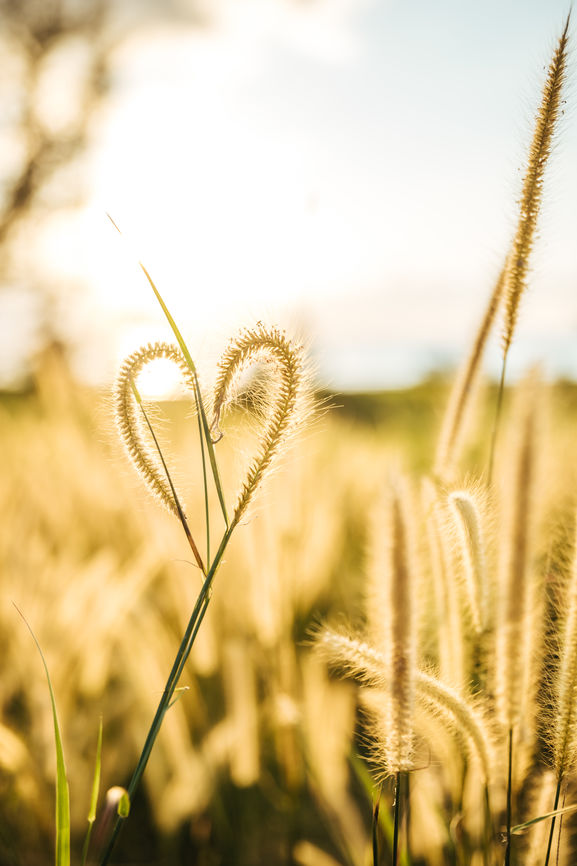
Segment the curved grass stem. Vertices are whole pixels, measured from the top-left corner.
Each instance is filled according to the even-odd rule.
[[[495,453],[502,410],[506,372],[508,350],[506,350],[503,357],[500,380],[497,398],[491,441],[488,468],[488,484],[490,485],[492,481]]]
[[[399,835],[400,827],[401,805],[402,789],[401,784],[402,772],[397,772],[395,777],[394,810],[394,827],[393,834],[392,857],[392,866],[398,866]]]
[[[554,815],[551,821],[546,857],[544,866],[548,866],[550,858],[554,835],[556,819]],[[560,798],[562,782],[562,774],[560,771],[558,778],[555,795],[553,810],[555,812],[558,808]]]
[[[509,866],[511,855],[511,840],[512,836],[511,832],[512,820],[512,778],[513,756],[513,729],[510,728],[508,734],[508,763],[507,786],[506,824],[506,835],[505,866]]]
[[[171,703],[177,685],[193,645],[195,639],[209,603],[211,586],[233,531],[229,529],[224,533],[221,543],[199,594],[164,689],[138,762],[127,790],[131,802],[138,787],[159,732],[165,715]],[[112,833],[101,859],[101,866],[108,864],[125,819],[119,816],[116,820]]]
[[[379,785],[375,799],[373,808],[372,827],[372,844],[373,866],[378,866],[379,860],[379,818],[380,804],[382,793],[382,785]]]

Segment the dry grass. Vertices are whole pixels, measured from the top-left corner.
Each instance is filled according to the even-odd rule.
[[[291,453],[291,470],[272,475],[260,501],[253,496],[300,407],[301,356],[279,332],[255,328],[232,344],[223,359],[212,408],[216,426],[227,405],[231,411],[225,437],[215,445],[222,488],[239,493],[229,522],[221,500],[206,505],[202,475],[187,470],[202,463],[187,407],[171,405],[161,438],[186,468],[175,487],[166,484],[157,451],[142,453],[146,424],[141,429],[129,375],[149,356],[133,357],[116,397],[143,473],[173,514],[158,511],[128,474],[108,422],[108,407],[73,384],[55,358],[46,358],[31,396],[2,401],[0,419],[4,467],[0,496],[1,649],[0,746],[1,861],[24,864],[46,863],[52,829],[53,748],[49,700],[41,666],[11,602],[24,612],[45,652],[59,708],[72,791],[73,841],[85,827],[98,718],[104,716],[104,787],[127,784],[211,560],[207,544],[191,545],[190,538],[204,539],[206,514],[225,523],[226,559],[211,592],[211,602],[159,736],[117,856],[148,862],[353,864],[385,862],[425,864],[570,863],[570,816],[535,824],[516,835],[515,826],[572,801],[575,784],[576,602],[573,540],[577,467],[574,457],[575,387],[541,387],[532,378],[513,400],[500,382],[497,422],[505,427],[498,440],[490,421],[470,432],[470,450],[462,451],[486,340],[499,308],[505,305],[505,357],[511,345],[535,231],[544,172],[558,111],[568,31],[564,30],[550,67],[529,159],[517,232],[470,356],[454,386],[435,452],[437,430],[421,431],[364,426],[336,410]],[[273,378],[264,383],[264,436],[244,422],[232,390],[243,368],[263,356],[272,361]],[[370,801],[384,778],[378,824],[370,825]],[[191,371],[182,346],[169,355]],[[108,830],[99,823],[93,838],[101,846]],[[195,369],[190,384],[199,406]],[[212,441],[205,437],[206,457],[212,459]]]

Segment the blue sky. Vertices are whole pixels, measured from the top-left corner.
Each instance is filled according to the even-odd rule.
[[[322,0],[307,4],[276,0],[212,0],[215,26],[202,32],[171,28],[135,34],[117,55],[114,99],[101,118],[91,159],[90,197],[83,211],[55,220],[42,246],[52,268],[64,270],[63,279],[84,284],[71,325],[83,334],[79,368],[90,378],[105,378],[120,354],[140,340],[167,336],[160,314],[136,266],[135,257],[144,259],[196,353],[215,354],[231,330],[260,318],[299,330],[310,344],[325,381],[338,388],[394,386],[414,380],[431,368],[455,362],[463,353],[501,263],[515,223],[515,202],[544,72],[567,13],[566,2],[391,2],[372,0]],[[575,71],[573,54],[567,95],[569,102],[548,180],[530,293],[523,306],[512,372],[540,359],[551,372],[577,372],[577,258],[575,204],[577,200],[577,131],[573,107]],[[112,212],[126,238],[115,237],[103,212]],[[498,362],[497,340],[489,366]]]

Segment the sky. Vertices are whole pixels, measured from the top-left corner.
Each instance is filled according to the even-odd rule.
[[[67,314],[78,338],[77,369],[88,381],[105,381],[122,355],[150,339],[171,338],[137,262],[144,261],[196,356],[214,359],[239,327],[260,320],[277,323],[306,341],[322,383],[339,390],[402,386],[457,362],[465,353],[512,236],[524,163],[545,70],[568,11],[567,2],[437,0],[433,3],[386,0],[211,0],[214,25],[199,31],[175,25],[135,32],[116,55],[112,98],[99,117],[90,154],[88,196],[81,210],[55,216],[43,235],[40,253],[65,284],[81,286]],[[577,375],[577,128],[575,108],[575,54],[573,50],[566,96],[568,101],[547,181],[539,240],[509,367],[514,377],[537,360],[550,375]],[[488,369],[494,373],[499,363],[498,335],[489,354]],[[105,214],[109,212],[123,232],[118,236]]]

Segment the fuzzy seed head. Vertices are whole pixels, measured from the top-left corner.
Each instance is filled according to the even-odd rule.
[[[174,363],[180,369],[184,383],[193,390],[194,386],[193,376],[180,350],[177,346],[162,342],[148,344],[127,357],[123,363],[118,374],[114,390],[114,411],[117,428],[128,455],[138,473],[152,494],[172,513],[178,516],[178,509],[164,469],[156,451],[151,445],[144,425],[141,411],[136,402],[132,385],[147,364],[158,359],[166,359]]]
[[[260,322],[255,328],[246,330],[229,345],[220,362],[214,395],[212,430],[217,431],[222,416],[233,398],[236,385],[248,366],[259,361],[268,363],[273,367],[275,376],[271,378],[271,391],[263,431],[260,437],[257,453],[250,465],[235,506],[232,525],[237,524],[245,512],[257,489],[282,447],[301,421],[306,402],[307,382],[302,348],[288,339],[284,333],[274,328],[268,329]]]
[[[488,592],[485,545],[480,508],[476,498],[467,490],[457,490],[449,494],[449,503],[455,520],[459,538],[460,555],[462,567],[462,573],[467,603],[473,626],[477,634],[481,634],[488,626]]]
[[[388,772],[393,773],[409,770],[411,766],[413,747],[414,674],[416,656],[416,618],[414,608],[415,583],[413,562],[414,552],[408,515],[407,493],[401,479],[396,479],[391,485],[374,528],[373,546],[375,551],[371,577],[372,592],[369,599],[368,616],[372,642],[381,647],[387,663],[387,686],[385,698],[388,705],[383,721],[383,743]]]
[[[518,316],[519,304],[527,284],[530,257],[534,243],[538,217],[542,199],[545,169],[551,153],[554,133],[561,113],[561,93],[566,76],[569,17],[550,63],[536,120],[534,133],[529,152],[528,163],[522,189],[518,223],[508,260],[505,297],[505,324],[503,336],[503,351],[505,358],[511,343]]]
[[[513,457],[513,473],[509,498],[507,533],[501,580],[503,591],[498,654],[498,692],[503,724],[508,731],[519,725],[528,671],[532,669],[530,638],[534,597],[530,567],[531,550],[530,541],[532,533],[535,479],[536,429],[535,405],[532,399],[524,408],[517,450]]]
[[[577,758],[577,537],[576,540],[572,566],[565,598],[566,617],[563,630],[558,671],[555,686],[557,711],[554,722],[554,768],[558,777],[569,772],[574,765]]]

